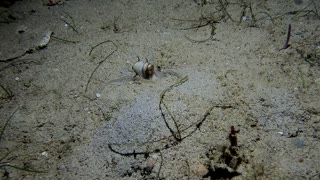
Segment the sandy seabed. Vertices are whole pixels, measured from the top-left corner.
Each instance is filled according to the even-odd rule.
[[[197,2],[190,0],[67,0],[48,7],[43,0],[16,1],[11,7],[0,8],[0,164],[0,179],[320,179],[320,0],[296,0],[292,1],[270,0],[205,0]],[[156,72],[152,79],[144,79],[135,75],[132,69],[138,58],[142,61],[153,64]],[[289,43],[285,45],[289,25],[291,26]]]

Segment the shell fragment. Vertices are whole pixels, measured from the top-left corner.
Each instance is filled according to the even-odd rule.
[[[45,35],[41,40],[38,46],[39,49],[41,49],[45,48],[48,44],[51,38],[51,35],[54,33],[51,31],[49,31],[45,33]]]
[[[141,61],[139,61],[133,65],[132,68],[135,73],[141,77],[145,79],[151,79],[153,77],[154,73],[154,67],[153,65],[149,63],[145,63]]]

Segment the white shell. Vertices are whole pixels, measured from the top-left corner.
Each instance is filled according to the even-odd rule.
[[[45,48],[48,44],[50,40],[51,36],[53,32],[52,31],[48,31],[48,33],[47,31],[44,37],[43,37],[39,43],[38,48],[43,49],[41,48]]]
[[[140,61],[136,63],[135,63],[132,68],[136,74],[142,77],[143,77],[143,73],[144,65],[147,64],[141,61]]]
[[[132,68],[136,74],[145,79],[151,79],[154,75],[154,67],[153,65],[149,63],[145,63],[141,61],[140,61],[136,63],[132,66]]]
[[[242,16],[242,21],[246,21],[247,20],[247,16]]]
[[[48,153],[45,151],[41,153],[40,156],[47,157],[48,157]]]

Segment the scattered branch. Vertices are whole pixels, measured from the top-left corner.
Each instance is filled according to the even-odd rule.
[[[203,116],[203,118],[196,122],[181,130],[181,132],[184,132],[192,128],[194,128],[193,130],[182,138],[182,140],[190,136],[196,131],[198,130],[201,131],[200,128],[202,125],[206,120],[210,114],[213,109],[216,108],[227,109],[232,108],[236,108],[232,105],[223,105],[217,104],[219,105],[215,104],[217,105],[212,105],[205,113]]]
[[[75,27],[72,26],[74,25],[72,25],[68,22],[65,20],[61,18],[60,19],[60,20],[67,24],[70,28],[71,26],[71,29],[77,33],[79,33]]]
[[[163,156],[161,152],[162,151],[158,151],[160,155],[161,158],[160,165],[157,175],[157,179],[159,180],[160,178],[160,174],[163,164]]]
[[[143,145],[149,143],[159,143],[164,140],[171,142],[171,143],[167,143],[163,146],[159,146],[153,150],[149,151],[143,151],[137,152],[134,150],[131,152],[123,152],[115,150],[112,146],[134,145],[138,145],[136,143],[132,144],[108,144],[109,149],[113,152],[120,155],[125,156],[132,156],[136,157],[138,155],[146,155],[152,153],[156,153],[163,150],[168,149],[178,144],[183,140],[189,137],[195,132],[198,130],[200,131],[200,128],[205,121],[208,117],[213,109],[216,108],[226,109],[231,108],[236,108],[232,105],[224,105],[216,104],[210,107],[203,116],[203,118],[196,122],[183,129],[180,129],[173,115],[169,110],[169,109],[163,101],[163,96],[164,98],[165,93],[172,89],[174,87],[176,87],[180,85],[188,80],[188,79],[187,75],[186,77],[180,79],[174,84],[170,86],[164,90],[163,91],[160,96],[160,100],[159,107],[163,118],[165,122],[166,126],[169,130],[171,134],[171,135],[165,138],[162,138],[158,140],[145,142],[144,143],[140,143],[140,145]],[[161,104],[163,104],[168,112],[174,123],[176,130],[177,131],[174,130],[170,127],[162,109]],[[192,131],[187,134],[186,133],[183,137],[182,133],[190,129],[194,128]],[[171,137],[175,139],[172,143]]]
[[[9,117],[5,123],[2,129],[1,128],[0,137],[0,143],[2,139],[2,137],[6,127],[11,119],[14,115],[19,109],[18,107],[14,112],[13,110],[13,112]]]
[[[226,7],[228,4],[227,0],[226,3],[222,2],[222,0],[219,0],[219,3],[221,7],[221,9],[223,12],[231,21],[236,22],[230,15],[227,11]]]
[[[190,180],[190,173],[191,175],[190,165],[188,159],[186,159],[185,161],[186,163],[187,169],[187,173],[188,177],[187,175],[188,178],[186,179]]]
[[[192,39],[189,37],[185,36],[188,40],[194,43],[201,43],[205,42],[209,40],[218,40],[213,38],[213,37],[216,33],[215,32],[216,29],[215,24],[219,23],[219,22],[227,17],[233,21],[234,21],[228,12],[227,13],[226,7],[228,4],[228,2],[225,3],[221,0],[219,0],[220,5],[219,6],[221,7],[217,7],[218,10],[212,13],[211,14],[210,16],[206,17],[202,15],[198,20],[188,20],[178,19],[174,19],[172,20],[191,22],[198,22],[198,24],[190,27],[184,28],[180,28],[180,30],[186,30],[204,28],[202,27],[210,26],[211,30],[210,35],[209,37],[203,40],[196,40]],[[223,12],[223,14],[219,14],[219,12]],[[220,15],[215,15],[217,13]]]
[[[264,14],[268,17],[269,17],[273,25],[274,23],[274,19],[269,13],[265,12],[258,12],[254,15],[257,16],[259,14]],[[261,17],[261,18],[256,20],[255,22],[257,22],[266,18],[267,17]]]
[[[72,43],[75,44],[81,41],[73,41],[60,38],[55,36],[51,36],[52,39],[64,42],[68,43]]]
[[[252,8],[252,4],[250,2],[249,8],[251,16],[252,21],[252,25],[255,25],[257,21],[253,12]]]
[[[111,40],[108,40],[101,42],[91,48],[90,52],[89,53],[89,57],[91,55],[94,49],[103,44],[107,43],[111,43],[117,48],[118,48],[116,44],[112,41]]]
[[[68,22],[62,18],[60,18],[60,20],[67,24],[70,28],[71,27],[73,31],[74,31],[78,34],[79,34],[78,30],[74,27],[76,27],[75,24],[73,17],[71,15],[64,11],[61,11],[65,14],[71,19],[72,23],[72,24]]]
[[[186,76],[180,79],[174,84],[170,86],[161,92],[160,97],[159,108],[161,112],[162,117],[167,127],[168,128],[175,139],[178,142],[182,140],[181,133],[179,129],[178,125],[173,115],[166,104],[165,104],[163,99],[165,95],[165,93],[172,89],[174,87],[176,87],[182,84],[188,80],[188,76]],[[169,125],[162,108],[161,103],[164,106],[173,122],[174,122],[175,128],[177,132],[174,131]]]
[[[0,158],[0,168],[6,167],[10,167],[15,169],[28,172],[39,173],[46,173],[46,171],[42,171],[36,170],[26,167],[22,167],[10,164],[10,162],[11,162],[17,158],[22,156],[15,156],[9,157],[9,155],[14,151],[8,151],[4,156]],[[14,115],[20,108],[18,107],[9,117],[6,121],[2,129],[1,128],[0,137],[0,142],[1,142],[3,134],[9,122]]]
[[[12,92],[9,88],[5,88],[4,86],[0,85],[0,87],[4,90],[7,95],[6,99],[7,98],[11,99],[13,96],[14,96]],[[1,137],[0,139],[1,141]]]
[[[26,55],[26,54],[30,54],[36,51],[46,48],[50,41],[51,37],[51,35],[54,33],[51,31],[47,31],[44,36],[40,41],[38,45],[35,46],[28,49],[19,55],[17,56],[6,59],[0,59],[0,62],[7,62],[12,61],[16,59],[20,58]]]
[[[34,52],[35,51],[31,48],[32,49],[29,49],[19,55],[17,55],[17,56],[6,59],[0,59],[0,62],[9,62],[22,57],[26,55],[26,54],[30,54]]]
[[[19,170],[28,172],[37,173],[47,173],[47,171],[41,171],[28,168],[22,167],[17,166],[5,163],[4,164],[0,162],[0,168],[5,167],[9,167]]]
[[[113,152],[122,156],[134,156],[135,159],[137,155],[148,155],[153,152],[136,152],[134,149],[133,152],[129,153],[124,153],[116,150],[110,145],[112,144],[108,144],[108,148]]]
[[[118,46],[112,41],[110,40],[106,40],[108,41],[104,41],[100,43],[99,43],[93,47],[91,49],[89,53],[89,57],[90,56],[94,49],[99,46],[105,43],[112,43],[115,47],[116,49],[114,50],[102,60],[101,60],[95,68],[90,75],[90,76],[86,85],[85,92],[86,95],[88,88],[88,86],[93,76],[96,71],[100,66],[102,64],[112,55],[118,50]]]

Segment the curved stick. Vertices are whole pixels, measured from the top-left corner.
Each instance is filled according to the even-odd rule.
[[[287,37],[286,41],[284,45],[279,51],[283,50],[284,49],[288,49],[286,48],[290,47],[289,40],[290,40],[291,32],[291,24],[289,24],[288,29]]]

